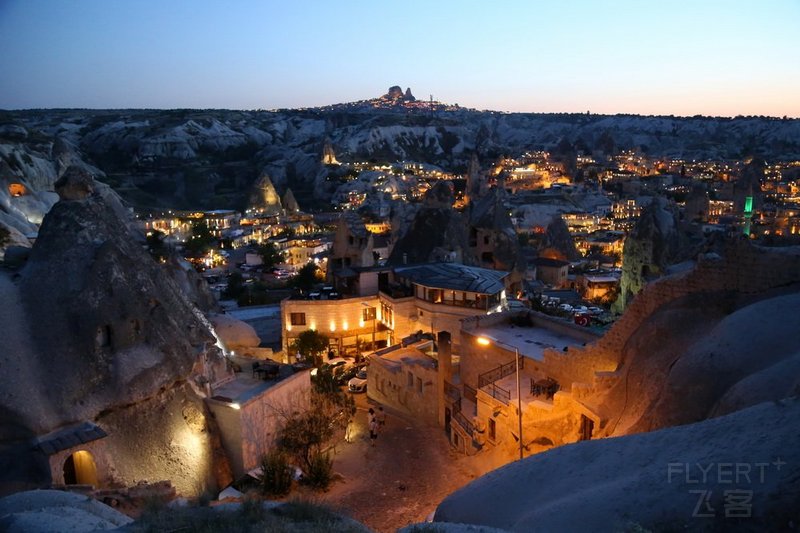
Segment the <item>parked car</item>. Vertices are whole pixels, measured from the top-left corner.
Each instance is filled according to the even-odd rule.
[[[347,385],[351,378],[356,376],[360,369],[358,366],[343,365],[335,368],[334,371],[334,375],[336,382],[340,385]]]
[[[332,373],[335,377],[340,374],[348,367],[353,366],[353,363],[341,357],[337,357],[329,359],[322,363],[321,368],[330,368]],[[315,376],[317,373],[317,368],[313,368],[310,375]]]
[[[518,299],[514,298],[507,298],[507,309],[511,311],[520,311],[528,309],[524,302]]]
[[[333,368],[344,365],[345,365],[349,362],[347,360],[341,357],[337,357],[329,359],[323,363]]]
[[[353,393],[357,393],[366,392],[367,388],[367,372],[366,368],[361,368],[353,378],[349,380],[348,384],[348,388],[349,392]]]

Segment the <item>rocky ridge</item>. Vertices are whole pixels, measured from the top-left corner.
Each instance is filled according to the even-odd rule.
[[[266,112],[210,110],[143,111],[33,111],[5,112],[0,119],[0,155],[15,177],[26,180],[31,191],[46,192],[58,176],[56,140],[91,159],[92,165],[108,174],[103,178],[136,206],[180,208],[244,208],[251,184],[266,172],[280,194],[291,187],[302,207],[329,200],[340,180],[335,168],[327,168],[319,156],[326,143],[340,162],[377,160],[426,162],[458,172],[466,168],[473,153],[488,160],[533,149],[553,149],[561,141],[585,145],[601,154],[612,137],[616,148],[642,149],[651,155],[703,159],[743,158],[754,153],[768,159],[800,159],[800,121],[753,117],[713,118],[614,116],[568,114],[506,114],[460,110],[406,110],[401,114],[373,108],[328,108]],[[397,87],[393,94],[407,104],[429,105],[420,101],[413,101]]]

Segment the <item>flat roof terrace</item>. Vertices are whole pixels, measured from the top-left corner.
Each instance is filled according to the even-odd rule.
[[[236,363],[240,365],[241,371],[236,373],[234,379],[214,389],[211,399],[219,402],[243,405],[262,394],[269,389],[296,373],[292,366],[272,361],[258,360],[239,357],[234,357]],[[263,378],[260,374],[253,372],[252,363],[273,364],[279,369],[278,374],[270,379]]]
[[[570,346],[582,346],[586,341],[585,337],[574,335],[564,332],[558,332],[542,327],[532,326],[521,327],[506,323],[496,325],[479,327],[470,333],[476,336],[484,336],[495,340],[498,347],[511,350],[515,348],[519,351],[520,356],[538,361],[544,361],[544,350],[548,348],[561,351]]]

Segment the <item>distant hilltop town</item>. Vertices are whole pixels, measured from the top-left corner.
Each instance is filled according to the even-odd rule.
[[[400,85],[390,86],[386,94],[376,98],[348,103],[330,105],[317,108],[322,111],[371,111],[380,110],[403,111],[453,112],[466,110],[457,104],[448,104],[435,100],[432,95],[428,100],[416,98],[411,92],[411,88],[407,88],[404,93]]]

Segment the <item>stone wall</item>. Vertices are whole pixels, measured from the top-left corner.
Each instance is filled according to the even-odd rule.
[[[276,437],[287,417],[295,412],[307,409],[311,386],[310,381],[310,373],[306,371],[292,375],[235,408],[232,404],[211,399],[207,402],[221,433],[225,449],[229,457],[234,476],[238,478],[249,470],[259,466],[261,459],[274,445]]]
[[[294,412],[307,410],[311,389],[310,372],[304,371],[293,375],[267,389],[266,393],[251,400],[241,406],[242,456],[244,471],[257,467],[260,463],[262,456],[268,452],[273,446],[276,438],[285,421],[285,417]]]
[[[800,247],[768,248],[756,246],[744,239],[728,241],[721,256],[714,253],[699,257],[693,269],[661,278],[646,285],[630,304],[625,312],[606,334],[595,343],[569,352],[577,357],[561,361],[564,371],[577,372],[581,379],[587,379],[588,375],[573,365],[591,361],[597,371],[614,371],[621,365],[625,346],[631,336],[652,313],[670,302],[691,294],[707,293],[711,296],[720,293],[736,293],[744,295],[754,295],[772,289],[800,282]],[[557,354],[551,353],[545,355],[555,367],[559,365]]]
[[[438,385],[437,366],[435,361],[413,348],[406,348],[395,354],[391,353],[380,357],[372,357],[368,372],[368,397],[393,409],[409,414],[419,421],[429,425],[438,425]]]

